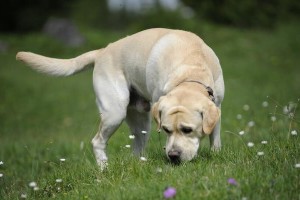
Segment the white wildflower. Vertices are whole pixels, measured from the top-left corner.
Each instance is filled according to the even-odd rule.
[[[146,161],[148,160],[144,157],[140,157],[140,160],[142,161]]]
[[[27,198],[27,195],[22,193],[20,197],[20,198],[25,199]]]
[[[265,141],[261,141],[261,144],[267,144],[269,142]]]
[[[288,114],[289,112],[288,106],[284,106],[283,108],[283,112],[284,114]]]
[[[253,147],[254,145],[254,143],[252,142],[248,142],[247,145],[249,147]]]
[[[141,131],[142,134],[147,134],[147,131]]]
[[[245,133],[245,131],[241,131],[240,130],[239,135],[244,135]]]
[[[34,191],[38,191],[39,190],[39,186],[38,188],[37,186],[33,188]]]
[[[255,122],[253,121],[249,121],[248,124],[249,127],[251,127],[255,126]]]
[[[291,131],[291,135],[295,135],[293,136],[297,135],[297,131],[296,130],[292,130],[294,131]]]
[[[129,135],[129,139],[134,139],[135,137],[135,135]]]
[[[289,102],[288,105],[287,105],[283,107],[283,112],[284,114],[288,114],[293,112],[293,109],[294,111],[297,106],[297,104],[293,102]]]
[[[61,183],[62,181],[62,179],[56,179],[57,184],[58,183]]]
[[[4,164],[4,162],[2,161],[0,161],[0,166]]]
[[[250,106],[246,104],[243,106],[243,110],[248,111],[250,108]]]
[[[84,141],[81,141],[80,144],[80,150],[83,150],[84,146]]]
[[[276,116],[272,116],[271,119],[272,122],[275,122],[276,120]]]
[[[60,160],[61,162],[65,162],[67,160],[65,158],[61,158]]]
[[[300,168],[300,163],[296,163],[298,164],[295,164],[295,168]]]
[[[125,145],[126,148],[130,148],[132,146],[128,145]]]
[[[264,154],[264,152],[257,152],[258,157],[259,156],[263,156]]]
[[[101,180],[100,179],[96,179],[95,180],[97,183],[101,183]]]
[[[294,118],[294,113],[292,112],[288,114],[288,116],[290,119]]]
[[[265,100],[262,104],[263,107],[268,107],[269,103],[266,101]]]
[[[162,168],[160,167],[159,166],[156,170],[157,173],[162,173]]]
[[[237,114],[236,118],[239,120],[243,119],[242,118],[242,115],[241,114]]]
[[[29,183],[29,187],[33,187],[31,188],[37,187],[37,183],[33,181]]]
[[[4,174],[0,173],[0,178],[4,176],[2,175]]]
[[[291,113],[293,112],[289,113],[289,118],[292,119],[295,117],[295,113]]]

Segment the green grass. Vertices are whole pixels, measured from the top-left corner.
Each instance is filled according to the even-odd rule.
[[[52,39],[39,34],[17,35],[0,35],[0,39],[9,43],[9,51],[0,55],[0,161],[5,162],[0,167],[0,171],[3,175],[0,179],[0,199],[18,199],[25,193],[28,199],[45,199],[49,198],[66,199],[163,199],[163,191],[168,185],[177,188],[176,199],[243,199],[300,199],[300,170],[294,166],[300,162],[300,144],[299,113],[296,109],[292,110],[293,118],[283,113],[283,108],[290,102],[299,103],[300,93],[300,78],[299,55],[300,49],[299,26],[295,23],[290,24],[282,24],[276,29],[271,31],[253,30],[241,30],[232,28],[206,25],[193,28],[216,52],[222,64],[225,79],[226,93],[222,109],[222,151],[218,153],[209,152],[208,138],[204,139],[197,158],[191,162],[174,167],[166,160],[163,150],[165,137],[153,131],[145,153],[147,161],[143,162],[132,155],[130,150],[124,147],[130,143],[128,128],[124,124],[111,139],[108,146],[109,166],[108,171],[100,172],[97,168],[90,143],[98,127],[99,119],[92,87],[92,71],[65,78],[55,78],[35,73],[22,64],[15,61],[15,53],[20,50],[31,51],[57,57],[71,57],[92,49],[99,48],[128,34],[88,30],[84,31],[87,37],[87,44],[80,48],[71,49],[63,46]],[[34,180],[39,186],[39,191],[34,191],[27,185]],[[226,182],[230,178],[234,178],[239,184],[231,185]],[[262,107],[262,101],[268,101],[269,107]],[[256,126],[248,127],[248,121],[254,121]],[[296,130],[299,135],[291,136],[291,130]],[[251,149],[246,145],[252,141],[255,145]],[[247,112],[243,108],[245,104],[251,106]],[[256,154],[260,151],[264,151],[263,157]],[[246,132],[242,136],[238,134],[242,129]],[[276,116],[276,121],[271,122],[271,116]],[[239,120],[235,117],[239,114],[243,117]],[[62,183],[57,183],[55,179],[62,179]],[[260,142],[264,140],[269,141],[265,145]],[[61,162],[59,158],[65,158],[66,162]]]

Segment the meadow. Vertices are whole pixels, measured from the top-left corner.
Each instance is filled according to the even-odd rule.
[[[109,166],[108,170],[101,172],[96,165],[90,142],[97,130],[100,121],[92,86],[92,70],[69,77],[57,78],[38,74],[14,59],[17,51],[30,51],[54,57],[67,58],[76,56],[86,51],[103,47],[107,44],[134,32],[128,31],[118,32],[87,29],[81,31],[88,40],[84,46],[76,48],[66,47],[53,39],[38,33],[33,33],[22,35],[0,34],[0,39],[9,45],[8,51],[0,53],[0,199],[46,199],[50,198],[63,199],[164,199],[164,190],[168,187],[175,187],[177,199],[300,199],[300,115],[298,110],[300,95],[300,68],[299,64],[300,40],[299,36],[300,28],[299,23],[293,22],[279,25],[272,30],[242,29],[205,24],[193,29],[216,53],[220,59],[224,74],[226,91],[222,109],[222,149],[219,153],[210,152],[208,138],[204,138],[199,149],[199,156],[191,162],[175,166],[169,163],[163,150],[166,135],[157,133],[153,127],[148,145],[144,153],[145,161],[132,155],[127,145],[131,144],[130,133],[126,123],[122,125],[110,140],[108,146]]]

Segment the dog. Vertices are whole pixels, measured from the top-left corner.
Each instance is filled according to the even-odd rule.
[[[158,131],[163,130],[167,135],[165,152],[171,162],[175,163],[192,160],[197,154],[201,137],[208,135],[210,139],[211,150],[219,150],[221,146],[220,132],[221,120],[221,104],[223,100],[225,90],[222,70],[218,58],[211,48],[199,37],[193,33],[185,31],[157,28],[142,31],[114,42],[102,49],[90,51],[72,59],[61,59],[51,58],[28,52],[18,52],[15,58],[21,61],[40,72],[56,76],[68,76],[84,70],[87,65],[94,63],[93,74],[93,84],[96,97],[96,101],[101,117],[99,129],[92,141],[93,148],[97,163],[103,170],[107,165],[108,158],[106,154],[106,148],[108,140],[121,124],[125,120],[134,136],[133,151],[137,156],[141,154],[149,137],[151,121],[151,112],[158,127]]]

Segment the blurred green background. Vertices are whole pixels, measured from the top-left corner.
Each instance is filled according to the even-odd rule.
[[[209,21],[214,23],[246,28],[252,27],[267,28],[272,28],[280,21],[295,19],[299,19],[300,8],[299,1],[295,0],[246,0],[242,1],[228,0],[143,0],[67,0],[63,1],[57,0],[11,0],[9,1],[1,1],[0,6],[0,31],[5,31],[9,32],[14,31],[20,32],[36,30],[40,30],[49,17],[60,17],[69,18],[75,21],[77,25],[106,29],[122,29],[135,28],[139,30],[152,27],[191,28],[191,19]]]

